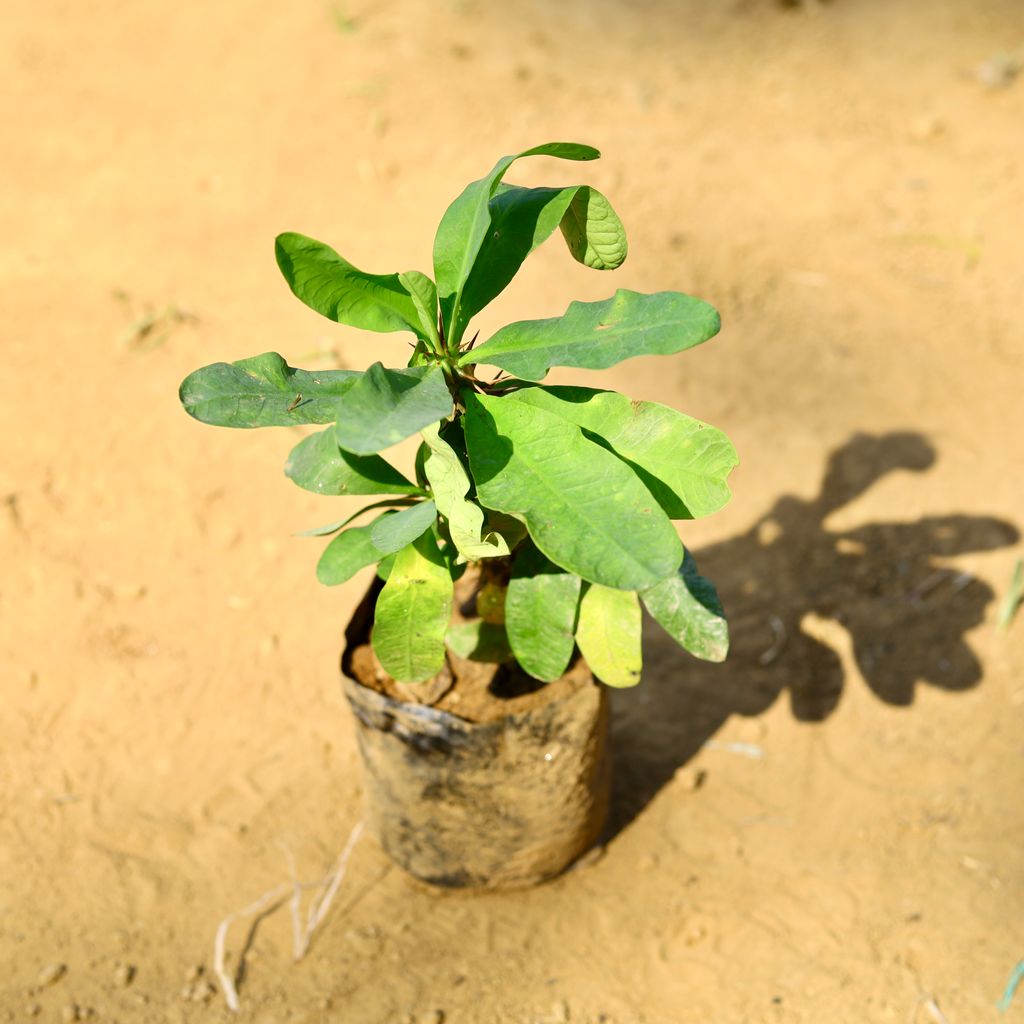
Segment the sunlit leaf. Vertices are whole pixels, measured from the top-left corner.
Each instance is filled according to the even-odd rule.
[[[438,307],[436,287],[430,278],[418,271],[409,271],[398,275],[400,283],[409,293],[417,312],[423,336],[431,340],[435,345],[439,342],[438,333]]]
[[[334,428],[327,428],[304,439],[291,452],[285,466],[285,474],[299,486],[315,493],[337,496],[351,494],[415,494],[421,491],[379,455],[359,456],[338,447]]]
[[[431,527],[436,517],[436,507],[433,501],[424,501],[400,511],[381,517],[374,523],[371,534],[374,545],[384,554],[396,552],[408,545]]]
[[[453,402],[441,368],[436,365],[397,369],[385,369],[378,361],[342,393],[342,399],[337,408],[336,439],[340,447],[357,454],[372,454],[396,444],[430,424],[448,416],[453,411]]]
[[[336,322],[371,331],[384,332],[408,330],[427,337],[416,302],[397,274],[377,275],[359,270],[325,244],[298,233],[288,232],[278,236],[275,243],[275,253],[279,268],[296,297],[315,311]]]
[[[361,371],[339,370],[309,371],[290,367],[280,354],[270,352],[231,363],[215,363],[195,371],[184,380],[179,391],[180,402],[191,416],[208,424],[238,428],[249,428],[333,422],[336,414],[337,398],[353,380],[362,376]]]
[[[589,438],[609,449],[632,466],[671,519],[689,519],[708,515],[724,507],[731,495],[726,478],[739,461],[733,445],[721,431],[659,403],[633,401],[619,393],[576,387],[537,387],[523,388],[508,394],[506,398],[554,413],[581,427]]]
[[[428,679],[441,670],[445,660],[445,636],[451,615],[453,581],[431,531],[427,531],[397,554],[377,601],[371,641],[375,652],[385,670],[398,682],[415,683]]]
[[[592,269],[606,270],[615,269],[624,262],[628,249],[624,227],[607,198],[593,187],[581,186],[574,193],[572,200],[559,225],[571,253],[576,260]]]
[[[331,540],[322,554],[317,565],[317,579],[323,584],[330,586],[342,584],[352,578],[361,569],[379,561],[386,555],[375,547],[371,537],[374,524],[349,528]]]
[[[576,639],[580,651],[594,675],[609,686],[628,687],[636,685],[640,681],[642,666],[641,638],[642,620],[639,602],[635,593],[592,584],[584,592],[580,602]]]
[[[531,676],[549,682],[559,678],[569,665],[574,647],[574,632],[581,585],[579,577],[560,568],[549,560],[532,544],[525,544],[519,550],[513,563],[505,604],[505,628],[517,662]]]
[[[469,477],[455,450],[440,436],[439,425],[434,423],[420,431],[431,452],[425,463],[425,471],[437,509],[447,519],[449,534],[464,561],[509,555],[509,547],[500,534],[484,531],[484,513],[476,503],[466,498],[470,485]]]
[[[563,316],[549,319],[516,322],[501,329],[487,341],[460,358],[460,365],[483,363],[496,366],[525,380],[540,381],[552,366],[603,369],[622,361],[640,355],[677,353],[706,341],[719,331],[720,323],[717,312],[704,301],[675,292],[647,294],[619,289],[612,298],[597,302],[572,302]]]
[[[522,518],[534,543],[550,560],[587,580],[625,589],[649,587],[673,572],[682,561],[682,546],[669,519],[629,466],[610,452],[585,438],[577,426],[549,412],[497,397],[466,393],[464,422],[469,458],[479,500],[484,506]]]
[[[434,262],[435,278],[442,314],[448,333],[448,344],[457,344],[462,335],[452,326],[466,321],[458,314],[462,292],[490,226],[489,204],[509,167],[518,159],[533,155],[546,155],[571,160],[592,160],[599,157],[599,152],[591,147],[572,143],[549,143],[500,159],[485,177],[471,183],[448,208],[439,225],[434,244]]]

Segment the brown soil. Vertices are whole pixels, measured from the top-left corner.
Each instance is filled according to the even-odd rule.
[[[1021,547],[1024,78],[1012,72],[1024,38],[1019,0],[838,0],[787,7],[770,0],[640,0],[263,4],[39,0],[6,6],[0,32],[7,86],[0,95],[3,357],[0,549],[0,1016],[130,1022],[228,1020],[221,998],[206,989],[217,922],[291,877],[322,878],[362,814],[357,748],[336,675],[342,631],[367,579],[328,592],[312,576],[320,543],[288,536],[352,506],[292,488],[280,469],[299,432],[216,432],[179,410],[174,387],[196,365],[276,349],[310,368],[401,359],[404,341],[331,326],[288,295],[270,253],[274,233],[291,228],[325,239],[368,270],[429,269],[433,226],[456,191],[501,154],[557,137],[593,141],[606,155],[582,176],[610,195],[630,231],[632,255],[613,278],[584,270],[550,242],[480,322],[483,337],[507,320],[556,314],[573,298],[603,299],[613,287],[685,289],[715,302],[726,326],[715,342],[675,359],[630,361],[606,373],[555,375],[673,404],[730,432],[742,456],[729,509],[682,531],[733,618],[733,653],[722,667],[688,661],[652,630],[643,685],[614,697],[614,832],[601,857],[534,891],[471,898],[428,892],[394,869],[369,838],[356,846],[344,885],[306,960],[292,965],[287,906],[259,920],[240,989],[243,1020],[385,1024],[443,1011],[448,1024],[936,1021],[930,998],[951,1024],[1019,1019],[1024,993],[1002,1019],[994,1005],[1024,948],[1024,618],[1000,633],[995,618]],[[513,176],[525,184],[578,181],[579,167],[534,162]],[[249,926],[235,923],[228,944],[237,957]]]

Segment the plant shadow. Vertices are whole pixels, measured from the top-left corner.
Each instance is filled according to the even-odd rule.
[[[950,690],[964,690],[979,684],[983,669],[964,638],[967,631],[981,623],[994,591],[979,579],[937,566],[934,559],[1004,547],[1020,538],[1015,525],[992,517],[956,515],[923,518],[913,523],[874,523],[847,531],[830,531],[825,518],[857,497],[888,472],[898,469],[922,472],[935,463],[935,450],[922,435],[894,432],[883,436],[856,435],[829,456],[819,495],[810,501],[785,495],[744,534],[695,552],[701,573],[716,584],[730,622],[731,651],[723,665],[707,664],[685,654],[648,618],[644,628],[645,677],[640,687],[612,693],[612,740],[615,762],[609,839],[619,833],[732,715],[758,716],[786,692],[795,719],[812,722],[825,720],[837,707],[846,680],[837,652],[805,631],[801,624],[808,613],[839,623],[850,635],[859,672],[877,697],[889,705],[910,706],[918,681]]]

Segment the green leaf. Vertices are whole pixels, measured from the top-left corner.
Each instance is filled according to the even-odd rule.
[[[337,496],[351,494],[417,494],[421,491],[379,455],[364,456],[356,455],[339,448],[333,427],[304,438],[291,452],[285,466],[285,474],[299,486],[315,493]]]
[[[504,627],[479,620],[450,625],[446,635],[447,646],[457,655],[472,661],[496,664],[512,660],[512,655]]]
[[[398,553],[377,602],[371,641],[378,658],[386,671],[399,682],[413,683],[427,680],[441,670],[445,660],[445,636],[451,616],[453,582],[432,533],[428,531]]]
[[[632,687],[640,681],[642,665],[641,637],[642,619],[639,602],[635,593],[591,584],[581,597],[576,637],[580,651],[594,675],[608,685],[616,687]]]
[[[571,253],[577,261],[592,269],[606,270],[615,269],[624,262],[628,249],[624,227],[607,198],[593,187],[581,186],[575,192],[569,207],[560,223],[561,230]]]
[[[362,329],[380,332],[411,330],[419,336],[426,337],[416,302],[397,274],[377,275],[360,271],[327,245],[300,234],[289,232],[278,236],[274,245],[277,263],[291,290],[304,304],[333,321]]]
[[[527,544],[520,549],[513,563],[505,603],[505,628],[517,662],[529,675],[546,682],[556,680],[567,670],[574,648],[574,635],[581,585],[580,577],[566,572],[547,559],[533,544]]]
[[[280,354],[269,352],[232,363],[215,363],[194,371],[182,383],[179,390],[180,401],[188,414],[205,423],[237,428],[329,423],[335,419],[337,398],[353,380],[362,376],[361,371],[339,370],[307,371],[289,366]]]
[[[316,572],[319,583],[330,586],[342,584],[352,578],[361,569],[379,561],[387,554],[377,549],[372,540],[371,534],[375,523],[348,529],[331,540],[318,561]]]
[[[470,485],[469,477],[457,453],[440,435],[439,424],[433,423],[420,432],[431,452],[425,463],[425,471],[438,511],[446,518],[450,535],[463,561],[475,561],[483,558],[509,555],[509,546],[498,533],[484,533],[484,513],[478,505],[466,498]]]
[[[336,439],[341,448],[359,454],[370,454],[389,447],[407,438],[426,426],[450,415],[454,407],[442,369],[437,365],[387,370],[378,361],[342,393],[342,401],[337,408]]]
[[[501,184],[489,204],[490,223],[462,292],[458,320],[452,332],[454,336],[461,337],[468,322],[509,284],[528,255],[551,235],[559,225],[579,187],[530,189]]]
[[[438,332],[438,307],[436,286],[430,278],[418,271],[409,271],[398,275],[400,284],[408,291],[416,309],[423,335],[433,343],[435,351],[439,350],[440,344]]]
[[[461,295],[490,226],[489,204],[509,166],[518,159],[533,155],[546,155],[576,161],[597,159],[601,153],[592,147],[571,143],[550,143],[501,158],[486,176],[469,184],[449,207],[442,218],[435,238],[433,256],[436,283],[449,346],[455,347],[462,337],[455,326],[466,321],[458,315]]]
[[[375,502],[362,508],[346,517],[328,524],[315,527],[303,531],[295,532],[294,537],[318,537],[330,535],[343,528],[367,512],[380,508],[387,508],[409,506],[415,503],[415,498],[395,498]]]
[[[677,353],[706,341],[718,332],[720,324],[717,312],[704,301],[675,292],[644,294],[620,289],[612,298],[594,303],[572,302],[563,317],[513,323],[501,329],[481,346],[462,355],[458,365],[482,363],[496,366],[525,380],[540,381],[552,366],[604,369],[626,359],[641,355]]]
[[[607,448],[631,465],[671,519],[690,519],[708,515],[722,508],[732,496],[726,478],[739,461],[733,445],[721,431],[659,403],[633,401],[618,393],[578,387],[524,387],[504,397],[555,413],[580,427],[590,439]]]
[[[464,426],[472,473],[480,502],[488,508],[522,518],[534,543],[552,561],[587,580],[627,590],[652,586],[673,572],[682,561],[683,548],[670,521],[629,466],[605,449],[587,440],[577,426],[549,412],[500,398],[466,392]]]
[[[729,641],[728,625],[714,585],[699,574],[693,556],[687,551],[680,570],[653,587],[640,591],[640,596],[649,613],[681,647],[700,659],[715,662],[724,661],[728,653]]]
[[[373,543],[384,555],[396,552],[408,545],[430,528],[436,517],[436,507],[433,501],[424,501],[398,512],[380,517],[373,525],[372,534]]]
[[[461,338],[468,322],[509,284],[528,255],[560,227],[573,257],[593,269],[613,269],[622,264],[627,252],[624,228],[605,197],[588,186],[576,185],[563,188],[528,188],[501,184],[489,202],[490,224],[463,290],[454,334]]]

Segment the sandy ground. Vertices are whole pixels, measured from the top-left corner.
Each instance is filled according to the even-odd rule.
[[[593,380],[678,406],[729,431],[743,457],[729,509],[684,531],[734,619],[734,653],[723,667],[698,666],[652,636],[646,682],[616,702],[617,781],[614,837],[588,864],[536,891],[481,897],[438,895],[412,883],[367,838],[356,847],[344,887],[308,958],[293,966],[286,907],[259,922],[247,961],[240,1020],[389,1024],[407,1019],[455,1024],[936,1021],[1024,1021],[1024,995],[1002,1019],[994,1006],[1024,948],[1024,619],[1001,635],[994,619],[1021,551],[1024,81],[980,82],[978,65],[1024,46],[1024,12],[1017,0],[841,0],[786,10],[771,0],[543,4],[539,0],[337,3],[8,0],[1,14],[0,339],[3,367],[0,539],[0,1019],[203,1022],[231,1016],[207,988],[216,923],[288,878],[288,855],[305,881],[324,876],[362,812],[357,752],[335,673],[342,627],[366,580],[329,592],[312,575],[320,543],[290,533],[335,518],[344,502],[299,492],[280,473],[295,433],[214,431],[188,419],[177,405],[177,382],[196,365],[276,349],[310,368],[402,358],[402,341],[330,325],[290,297],[271,258],[272,236],[291,228],[325,239],[367,270],[428,269],[433,227],[450,198],[502,154],[557,137],[591,141],[606,153],[585,178],[610,194],[630,231],[632,255],[613,281],[574,265],[557,244],[545,247],[479,325],[559,313],[571,298],[601,299],[615,287],[688,290],[719,305],[726,328],[713,343],[677,359],[628,362]],[[514,175],[522,183],[577,180],[573,169],[537,162]],[[228,944],[237,956],[247,927],[237,925]]]

